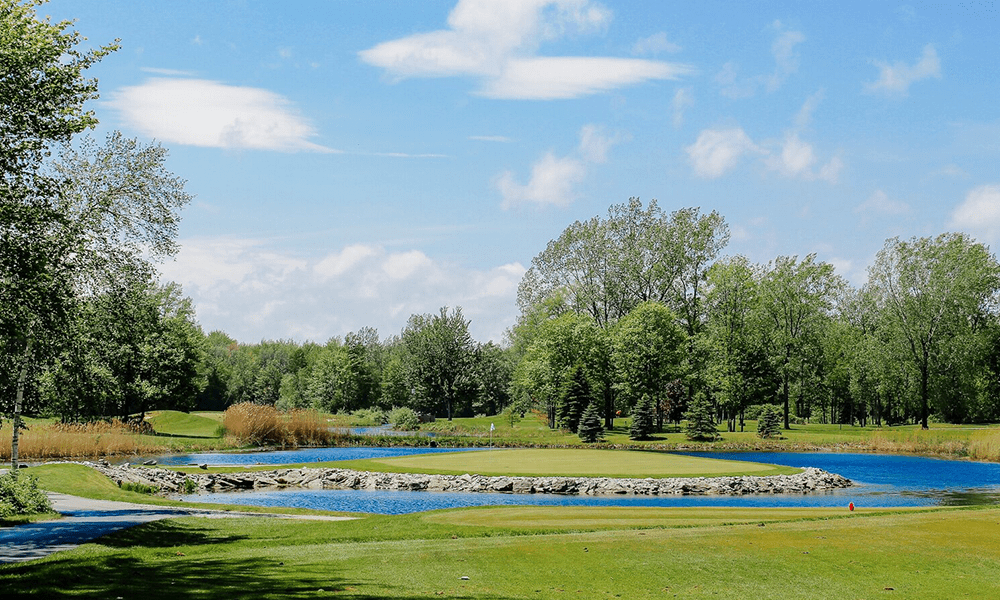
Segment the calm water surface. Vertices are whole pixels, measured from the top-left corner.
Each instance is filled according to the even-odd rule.
[[[194,495],[183,497],[191,501],[307,508],[338,511],[401,514],[437,509],[492,505],[593,506],[679,507],[690,506],[717,507],[830,507],[845,506],[851,502],[858,506],[930,506],[956,504],[1000,504],[1000,464],[953,461],[920,457],[819,452],[815,453],[703,453],[694,455],[723,459],[762,462],[799,467],[816,467],[843,475],[856,483],[852,488],[805,495],[689,496],[572,496],[545,494],[462,493],[350,490],[284,490]],[[447,451],[442,449],[364,448],[340,448],[321,451],[349,451],[358,453],[350,458],[361,458]],[[311,462],[303,456],[318,450],[302,450],[285,453],[262,453],[287,456],[287,463]],[[229,457],[246,455],[221,454],[196,456]],[[318,458],[314,460],[344,460],[344,458]],[[387,454],[360,455],[368,451]],[[212,460],[203,460],[212,464],[223,464]],[[231,462],[227,464],[253,464],[245,462]]]

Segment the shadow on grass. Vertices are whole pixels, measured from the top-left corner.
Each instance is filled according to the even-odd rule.
[[[332,596],[354,600],[371,600],[388,597],[406,600],[428,597],[424,594],[412,595],[342,576],[335,561],[324,561],[309,557],[300,562],[266,556],[266,540],[248,546],[248,537],[240,535],[213,535],[209,531],[168,521],[158,521],[107,536],[97,541],[98,547],[87,546],[75,551],[58,553],[42,560],[0,566],[0,598],[139,598],[146,600],[189,598],[225,599],[242,598],[315,598]],[[441,591],[453,598],[469,597],[455,594],[460,590],[450,589]],[[498,595],[486,599],[505,600]]]

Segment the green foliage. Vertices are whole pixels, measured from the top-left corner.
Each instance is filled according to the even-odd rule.
[[[449,314],[447,307],[442,307],[439,314],[412,315],[402,333],[402,342],[406,355],[407,378],[412,385],[415,395],[413,408],[423,411],[440,411],[450,420],[454,415],[456,404],[472,397],[477,393],[478,383],[474,375],[474,343],[468,331],[469,322],[464,317],[460,308],[456,308]]]
[[[774,439],[780,437],[781,429],[781,412],[780,408],[772,404],[767,404],[762,406],[758,419],[757,434],[761,439]]]
[[[653,399],[648,395],[643,395],[632,411],[629,432],[629,438],[633,440],[644,440],[649,438],[655,430],[655,407],[653,403]]]
[[[582,416],[579,424],[578,433],[581,440],[587,443],[593,443],[604,439],[604,430],[599,409],[596,401],[592,401],[587,407]]]
[[[677,324],[677,316],[660,302],[647,302],[639,305],[617,323],[612,335],[612,362],[614,366],[615,389],[626,405],[634,407],[642,396],[650,396],[657,411],[665,412],[669,410],[669,398],[665,393],[668,383],[682,375],[685,343],[684,331]]]
[[[198,485],[193,479],[186,478],[183,483],[183,487],[184,493],[188,494],[192,494],[198,491]]]
[[[582,365],[576,365],[570,372],[567,380],[564,384],[557,406],[557,417],[559,426],[572,432],[576,433],[583,413],[586,408],[594,404],[594,400],[586,373]]]
[[[714,441],[719,436],[714,419],[712,404],[704,393],[698,393],[689,405],[689,410],[683,415],[687,422],[685,432],[687,438],[691,440],[708,441]]]
[[[158,486],[132,482],[122,481],[120,484],[120,488],[125,491],[150,495],[156,494],[159,490]],[[191,480],[185,480],[185,482],[189,481]],[[185,487],[187,487],[186,482]]]
[[[5,518],[17,515],[27,515],[52,512],[51,504],[44,492],[39,489],[37,479],[32,476],[17,474],[12,470],[0,475],[0,518]]]
[[[379,426],[384,424],[390,422],[388,414],[384,411],[373,407],[369,408],[356,410],[351,413],[353,423],[359,426]]]
[[[410,408],[406,407],[396,407],[391,410],[388,417],[389,421],[395,430],[404,431],[414,431],[419,429],[420,423],[417,413]]]

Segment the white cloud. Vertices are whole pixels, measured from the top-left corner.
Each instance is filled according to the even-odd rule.
[[[897,216],[909,213],[911,209],[909,205],[903,201],[891,199],[883,190],[877,190],[869,196],[869,198],[855,208],[854,212],[862,215],[862,222],[867,223],[874,215],[889,216]]]
[[[988,243],[995,244],[1000,242],[1000,184],[979,186],[969,191],[964,200],[952,213],[949,228],[973,234]]]
[[[656,55],[663,52],[672,53],[679,52],[682,48],[676,43],[669,41],[665,32],[659,32],[646,38],[638,40],[634,45],[632,50],[635,55]]]
[[[141,85],[122,88],[112,93],[110,103],[130,126],[147,135],[166,142],[205,147],[288,151],[336,152],[331,149],[308,141],[317,134],[312,125],[295,111],[291,102],[279,94],[259,88],[231,86],[215,81],[196,79],[151,78]]]
[[[195,37],[190,40],[190,41],[192,45],[201,46],[205,43],[204,42],[200,36],[201,35],[196,35]]]
[[[780,154],[769,156],[767,160],[770,167],[788,176],[808,176],[816,159],[812,145],[801,140],[797,134],[787,134],[782,145]]]
[[[837,155],[821,168],[816,178],[832,183],[837,183],[839,175],[843,168],[844,164],[842,160]]]
[[[775,70],[767,81],[768,92],[776,91],[789,76],[798,70],[800,59],[795,47],[806,40],[805,36],[801,32],[795,31],[780,31],[772,46],[772,54],[775,60]],[[776,23],[776,27],[781,28],[780,23]]]
[[[139,69],[143,72],[151,73],[159,75],[172,76],[179,76],[190,77],[194,76],[194,73],[187,71],[170,69],[149,67],[143,67]]]
[[[474,135],[468,137],[468,139],[478,141],[495,142],[508,143],[514,140],[510,138],[505,136],[498,136]]]
[[[650,80],[673,79],[692,71],[689,67],[660,61],[598,57],[540,57],[535,54],[543,41],[557,39],[569,33],[586,33],[598,30],[610,22],[610,12],[590,0],[510,0],[502,2],[487,0],[460,0],[447,19],[449,29],[418,34],[382,43],[359,53],[361,60],[385,70],[396,78],[469,76],[481,79],[482,83],[476,94],[493,98],[516,99],[551,99],[580,97]]]
[[[619,135],[607,135],[601,127],[593,125],[586,125],[581,128],[579,145],[573,154],[563,157],[557,157],[551,151],[542,156],[532,167],[531,177],[526,185],[518,183],[513,172],[505,171],[495,178],[494,183],[503,198],[502,207],[508,209],[521,204],[568,206],[578,196],[576,188],[586,178],[588,164],[606,163],[609,148],[620,141]]]
[[[716,178],[735,167],[746,152],[761,152],[741,127],[724,130],[703,130],[694,144],[685,149],[690,159],[696,175],[705,178]]]
[[[900,61],[893,64],[878,61],[873,62],[880,69],[880,76],[878,80],[866,84],[866,90],[892,95],[903,96],[908,94],[909,87],[915,82],[932,77],[937,79],[941,78],[940,60],[933,45],[929,44],[924,48],[920,58],[912,67]]]
[[[825,96],[824,90],[819,90],[808,97],[801,107],[794,120],[795,127],[800,130],[808,127],[811,122],[813,113]]]
[[[672,121],[674,128],[680,128],[683,124],[685,110],[694,105],[694,100],[691,88],[682,88],[677,90],[672,101],[673,117]]]
[[[727,62],[715,77],[715,81],[720,87],[720,93],[724,96],[734,99],[748,98],[754,96],[756,92],[756,83],[755,79],[740,78],[738,71],[739,67],[735,62]]]
[[[582,160],[570,157],[557,157],[549,152],[533,165],[530,181],[524,185],[518,184],[512,171],[505,171],[496,180],[495,184],[500,191],[503,198],[502,207],[506,209],[520,204],[529,203],[545,205],[567,206],[578,196],[574,188],[585,178],[586,170]]]
[[[200,323],[206,331],[221,329],[244,343],[266,339],[323,340],[368,326],[376,327],[384,337],[401,331],[411,313],[436,313],[441,306],[462,306],[475,339],[501,341],[504,330],[512,325],[516,317],[516,289],[525,269],[518,262],[480,269],[438,262],[418,249],[390,252],[375,244],[354,244],[336,250],[323,257],[303,258],[272,246],[266,240],[214,239],[183,239],[177,260],[163,266],[163,279],[179,282],[195,304]]]

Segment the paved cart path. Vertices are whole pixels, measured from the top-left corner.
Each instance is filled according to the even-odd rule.
[[[0,563],[15,562],[37,559],[58,551],[70,549],[110,533],[140,524],[167,518],[194,516],[209,518],[226,518],[246,516],[327,520],[346,520],[354,517],[290,515],[248,513],[191,508],[147,505],[90,499],[49,492],[49,496],[56,511],[64,515],[61,519],[0,528]]]

